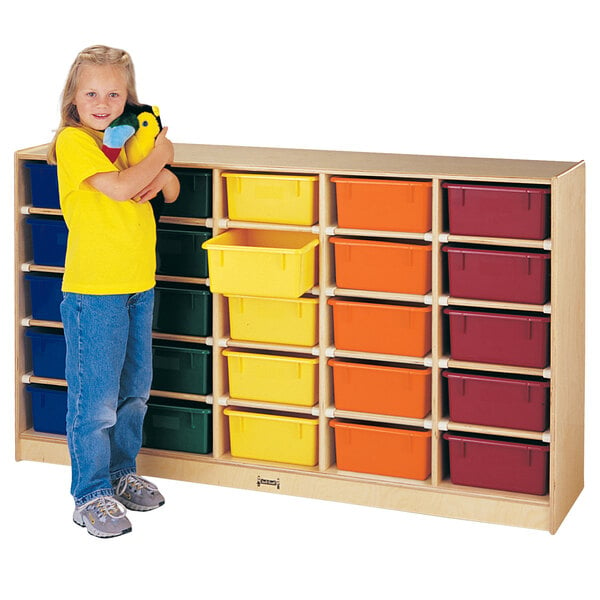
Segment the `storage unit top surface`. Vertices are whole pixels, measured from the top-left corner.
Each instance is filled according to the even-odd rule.
[[[439,177],[450,179],[503,179],[519,181],[545,182],[566,172],[582,162],[549,161],[417,155],[300,149],[209,145],[176,143],[174,166],[284,172],[311,173],[390,175],[422,178]],[[17,152],[19,159],[44,160],[46,152],[46,144]]]

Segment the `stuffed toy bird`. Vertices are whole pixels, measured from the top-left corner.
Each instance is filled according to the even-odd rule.
[[[156,106],[128,104],[121,116],[114,120],[104,132],[102,151],[114,163],[122,150],[124,147],[130,167],[136,165],[147,156],[154,146],[155,139],[162,128],[159,110]],[[156,222],[158,222],[164,203],[164,196],[160,192],[151,202]]]

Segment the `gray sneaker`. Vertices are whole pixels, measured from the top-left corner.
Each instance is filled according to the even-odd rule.
[[[155,509],[161,506],[165,503],[165,499],[156,486],[141,477],[134,474],[128,474],[112,482],[115,493],[115,498],[129,509],[137,511],[147,511]]]
[[[88,533],[99,538],[104,538],[115,537],[130,532],[132,529],[130,521],[126,516],[126,511],[123,505],[117,501],[111,496],[101,496],[90,501],[79,507],[76,507],[73,515],[73,519],[76,524],[87,528]]]

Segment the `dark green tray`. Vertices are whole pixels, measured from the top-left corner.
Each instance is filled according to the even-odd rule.
[[[165,343],[160,340],[155,340],[153,344],[153,374],[152,389],[156,390],[203,395],[209,394],[212,390],[212,351],[205,346],[171,342]]]
[[[143,428],[143,447],[206,454],[212,452],[212,410],[210,406],[203,403],[172,399],[164,399],[150,398]]]
[[[157,332],[206,337],[212,334],[212,296],[208,288],[184,284],[162,282],[156,285],[153,321],[153,330]]]
[[[212,171],[208,170],[189,169],[177,167],[172,167],[171,169],[179,179],[180,185],[180,192],[179,196],[175,202],[170,204],[165,204],[162,214],[167,216],[193,218],[206,218],[212,216]]]
[[[208,266],[207,251],[202,248],[202,243],[212,237],[212,230],[203,228],[179,226],[173,226],[161,224],[157,230],[157,274],[166,275],[203,278],[208,277]]]

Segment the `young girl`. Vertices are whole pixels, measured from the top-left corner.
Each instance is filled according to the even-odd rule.
[[[141,162],[130,168],[124,149],[114,164],[102,153],[103,131],[124,112],[127,103],[137,104],[134,69],[130,56],[125,51],[104,46],[92,46],[79,53],[70,70],[62,96],[61,124],[49,151],[48,161],[57,164],[61,207],[69,231],[63,286],[64,298],[61,309],[67,348],[66,373],[68,388],[67,439],[72,468],[71,492],[75,500],[74,521],[97,537],[111,537],[132,531],[125,508],[146,511],[162,506],[164,499],[156,487],[136,474],[136,458],[141,446],[142,428],[152,377],[151,335],[155,276],[156,225],[149,200],[162,191],[167,202],[175,201],[179,193],[179,181],[165,166],[173,160],[173,146],[166,136],[166,128],[158,135],[153,151]]]

